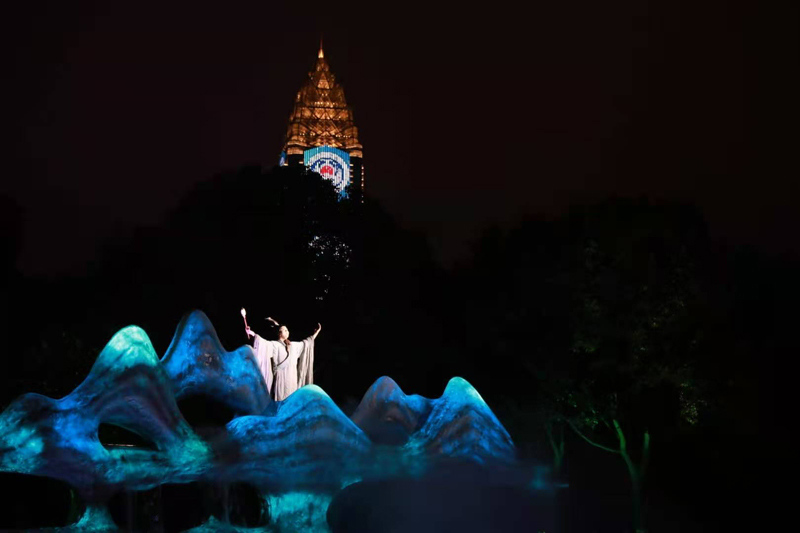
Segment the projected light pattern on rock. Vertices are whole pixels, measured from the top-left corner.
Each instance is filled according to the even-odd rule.
[[[164,357],[159,359],[146,333],[133,325],[118,332],[102,351],[87,377],[73,392],[58,401],[35,393],[20,396],[0,416],[0,471],[50,477],[69,483],[87,504],[81,524],[93,517],[108,519],[103,506],[119,491],[141,491],[165,484],[205,483],[222,484],[244,483],[255,488],[269,504],[273,527],[327,530],[324,523],[327,504],[343,488],[361,480],[427,475],[443,464],[462,463],[498,471],[515,469],[515,451],[511,438],[475,389],[463,379],[453,377],[438,400],[405,394],[393,380],[383,376],[370,387],[351,419],[346,416],[319,386],[305,386],[281,402],[271,401],[249,345],[227,353],[223,348],[209,319],[197,310],[183,318]],[[204,434],[189,424],[179,408],[180,399],[199,394],[225,405],[235,414],[214,433]],[[104,446],[97,435],[101,423],[127,429],[153,445],[149,448]]]

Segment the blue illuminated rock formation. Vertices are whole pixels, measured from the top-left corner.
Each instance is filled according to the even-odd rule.
[[[390,377],[381,377],[370,387],[351,418],[375,443],[401,445],[407,454],[424,454],[430,458],[443,457],[450,459],[462,459],[480,463],[491,462],[512,463],[515,458],[515,448],[509,435],[475,389],[463,378],[452,378],[439,399],[429,399],[416,395],[406,395]]]
[[[515,450],[510,436],[475,389],[463,378],[451,378],[441,398],[431,401],[431,410],[424,425],[411,436],[406,446],[409,450],[423,451],[429,456],[468,460],[479,463],[490,462],[512,463],[515,458]]]
[[[284,523],[279,527],[326,530],[326,524],[296,524],[307,507],[305,520],[323,520],[328,501],[345,486],[363,479],[375,480],[431,474],[438,463],[462,462],[480,467],[515,466],[515,450],[509,435],[474,388],[461,378],[452,378],[438,400],[405,394],[390,377],[380,378],[370,387],[351,419],[345,415],[319,386],[304,386],[282,402],[271,402],[249,346],[226,352],[207,317],[197,310],[183,318],[164,357],[160,361],[144,331],[134,325],[118,332],[104,348],[85,380],[69,395],[59,400],[29,393],[15,400],[0,416],[0,470],[62,479],[75,488],[95,515],[101,516],[104,503],[119,490],[140,491],[164,484],[199,483],[223,484],[244,483],[256,488],[270,506],[274,524]],[[204,396],[225,404],[235,415],[211,437],[201,438],[182,415],[177,401],[190,396]],[[97,435],[100,424],[118,426],[141,436],[151,447],[104,446]]]
[[[412,434],[421,428],[431,411],[431,401],[418,395],[407,396],[391,378],[385,376],[378,379],[367,391],[351,418],[370,438],[374,442],[378,444],[397,445],[404,445]]]
[[[178,400],[193,395],[204,395],[212,397],[228,406],[233,412],[244,415],[263,414],[271,401],[251,350],[248,346],[243,346],[232,352],[226,352],[222,346],[212,325],[206,315],[199,311],[193,311],[183,318],[177,328],[174,337],[161,362],[171,380],[175,396]]]
[[[240,481],[246,481],[263,488],[278,489],[304,487],[312,488],[329,487],[339,488],[348,477],[359,476],[371,447],[369,439],[334,403],[322,389],[312,384],[299,389],[277,405],[275,417],[247,416],[234,419],[227,425],[229,442],[236,448],[239,460],[220,475]]]
[[[118,332],[102,351],[86,379],[70,395],[58,400],[35,394],[26,394],[14,401],[0,416],[0,470],[51,477],[71,483],[88,501],[105,497],[122,486],[137,489],[151,487],[168,479],[181,482],[197,478],[208,468],[210,458],[207,445],[195,435],[178,410],[169,380],[145,332],[132,325]],[[156,450],[107,450],[98,440],[98,428],[101,423],[113,424],[134,432],[155,445]]]

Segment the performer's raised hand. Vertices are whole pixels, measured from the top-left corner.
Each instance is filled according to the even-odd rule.
[[[250,329],[246,319],[246,311],[244,307],[242,307],[240,311],[240,313],[243,319],[248,339],[249,341],[250,336],[255,336],[255,335]]]
[[[319,322],[316,329],[313,333],[312,336],[312,338],[316,338],[319,333],[321,330],[321,325]]]

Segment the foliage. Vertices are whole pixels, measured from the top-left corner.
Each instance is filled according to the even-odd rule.
[[[770,366],[775,354],[794,353],[781,345],[792,336],[798,289],[797,263],[749,250],[732,254],[711,242],[700,214],[688,206],[619,200],[581,207],[555,219],[529,218],[507,232],[490,228],[476,245],[473,262],[446,273],[433,263],[425,238],[403,229],[370,197],[339,202],[331,185],[317,175],[290,168],[263,169],[251,167],[221,175],[197,187],[157,226],[122,235],[107,244],[88,278],[24,279],[13,267],[20,240],[16,236],[5,243],[3,296],[5,375],[2,402],[28,390],[57,396],[75,386],[114,331],[133,323],[148,330],[158,353],[164,353],[179,317],[192,308],[204,309],[218,329],[219,337],[230,347],[246,342],[238,310],[245,305],[252,327],[264,332],[267,314],[291,325],[293,338],[301,338],[322,321],[324,350],[317,359],[318,382],[345,410],[377,376],[390,375],[407,391],[435,397],[452,375],[462,376],[474,384],[510,431],[525,456],[548,457],[569,476],[578,443],[591,442],[620,456],[620,436],[625,437],[628,471],[638,477],[645,492],[643,450],[645,434],[653,441],[653,461],[647,477],[653,479],[662,463],[678,468],[683,457],[669,457],[668,443],[681,440],[683,452],[697,448],[697,435],[756,433],[759,421],[773,418],[781,389],[758,389],[757,380],[780,369]],[[21,218],[8,211],[13,236],[22,231]],[[718,474],[731,471],[726,465],[717,465]]]
[[[191,309],[202,309],[209,315],[226,345],[246,343],[238,308],[246,306],[251,327],[265,335],[271,335],[264,317],[271,316],[290,325],[293,338],[304,338],[320,321],[324,327],[325,356],[317,359],[317,378],[330,394],[350,393],[351,388],[362,391],[378,376],[390,373],[413,390],[424,389],[429,381],[437,393],[450,376],[419,373],[407,365],[402,343],[386,343],[383,358],[375,360],[376,345],[385,339],[403,335],[440,303],[438,298],[426,298],[437,272],[424,238],[399,228],[393,219],[369,198],[341,200],[330,182],[300,168],[279,167],[266,171],[256,167],[247,167],[215,177],[192,190],[159,226],[139,228],[130,235],[121,234],[104,246],[90,276],[82,279],[27,280],[9,300],[18,308],[9,326],[17,330],[15,341],[26,355],[13,361],[11,373],[19,387],[8,392],[17,394],[31,390],[45,392],[41,380],[48,368],[77,370],[89,367],[98,353],[89,347],[102,346],[115,331],[131,323],[147,328],[159,353],[166,349],[178,319]],[[58,391],[75,385],[70,379],[58,380],[56,369],[47,378],[48,383],[65,382]]]
[[[549,441],[557,471],[564,459],[563,425],[568,425],[583,441],[623,457],[633,483],[634,499],[639,500],[645,476],[651,436],[663,439],[683,427],[698,424],[705,404],[703,378],[695,370],[709,348],[706,335],[712,326],[704,268],[707,264],[709,243],[703,221],[695,211],[676,205],[654,206],[644,202],[614,201],[575,210],[556,221],[529,220],[505,236],[496,231],[488,233],[477,250],[476,267],[469,275],[477,290],[476,306],[496,329],[490,333],[495,358],[524,371],[515,373],[537,384],[528,397],[529,411]],[[638,509],[633,522],[640,526]]]

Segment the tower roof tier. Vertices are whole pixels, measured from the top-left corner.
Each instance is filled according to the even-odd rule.
[[[354,124],[352,109],[347,105],[342,87],[338,84],[324,56],[321,45],[314,69],[309,73],[308,78],[297,94],[293,111],[290,117],[284,148],[287,154],[297,154],[307,149],[324,145],[342,149],[349,152],[357,151],[359,157],[363,148],[358,139],[358,130]]]

